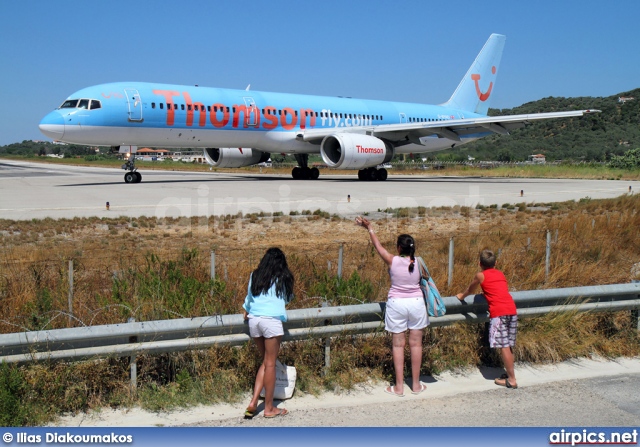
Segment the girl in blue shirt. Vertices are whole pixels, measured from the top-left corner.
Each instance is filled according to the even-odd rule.
[[[282,322],[287,321],[285,307],[293,298],[294,278],[288,267],[284,253],[279,248],[269,248],[263,257],[255,271],[250,276],[247,295],[243,307],[244,318],[248,319],[250,335],[255,341],[263,360],[256,376],[253,396],[245,412],[245,418],[251,418],[256,414],[259,397],[264,386],[265,391],[264,408],[264,417],[269,418],[285,415],[289,412],[285,409],[279,409],[273,405],[273,397],[275,388],[276,372],[275,366],[281,340],[284,333]]]

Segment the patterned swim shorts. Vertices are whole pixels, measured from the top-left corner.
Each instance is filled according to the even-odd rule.
[[[492,318],[490,319],[489,338],[489,343],[491,348],[502,348],[515,346],[518,322],[517,315],[508,315]]]

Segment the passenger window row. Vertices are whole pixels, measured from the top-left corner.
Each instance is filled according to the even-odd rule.
[[[305,110],[304,114],[306,118],[310,116],[321,117],[360,119],[375,120],[383,120],[383,115],[366,115],[351,113],[318,112]],[[205,111],[205,105],[191,104],[184,104],[158,103],[157,105],[159,109],[176,110],[186,110]],[[276,115],[280,116],[290,114],[286,109],[278,110],[271,108],[263,108],[261,111],[263,115]],[[222,111],[227,113],[231,112],[236,113],[236,108],[212,106],[206,106],[206,111],[211,112],[212,108],[214,112]],[[156,108],[156,103],[152,101],[151,106],[152,110]],[[293,114],[298,117],[298,112],[296,109]]]
[[[409,118],[409,122],[415,122],[413,123],[422,122],[430,122],[441,121],[445,121],[444,119],[440,119],[422,118],[415,118],[411,117],[413,118]]]

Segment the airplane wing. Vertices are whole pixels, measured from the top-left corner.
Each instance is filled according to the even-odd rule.
[[[400,145],[412,143],[421,145],[420,138],[433,135],[457,141],[468,135],[490,132],[506,135],[512,130],[520,128],[533,121],[539,120],[582,116],[586,114],[600,112],[600,110],[578,110],[572,111],[542,113],[472,118],[416,123],[405,123],[370,126],[312,129],[304,130],[297,134],[297,138],[307,142],[320,144],[325,136],[337,133],[365,133]]]

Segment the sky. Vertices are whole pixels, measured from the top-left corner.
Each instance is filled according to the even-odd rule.
[[[250,84],[253,90],[438,104],[447,101],[491,33],[505,34],[507,39],[490,107],[509,108],[550,96],[611,96],[640,87],[640,2],[636,0],[483,0],[434,1],[430,0],[327,0],[321,1],[121,0],[97,1],[75,0],[0,0],[0,92],[4,106],[0,112],[0,145],[29,140],[48,140],[38,129],[39,121],[74,92],[90,85],[120,81],[138,81],[244,89]]]

